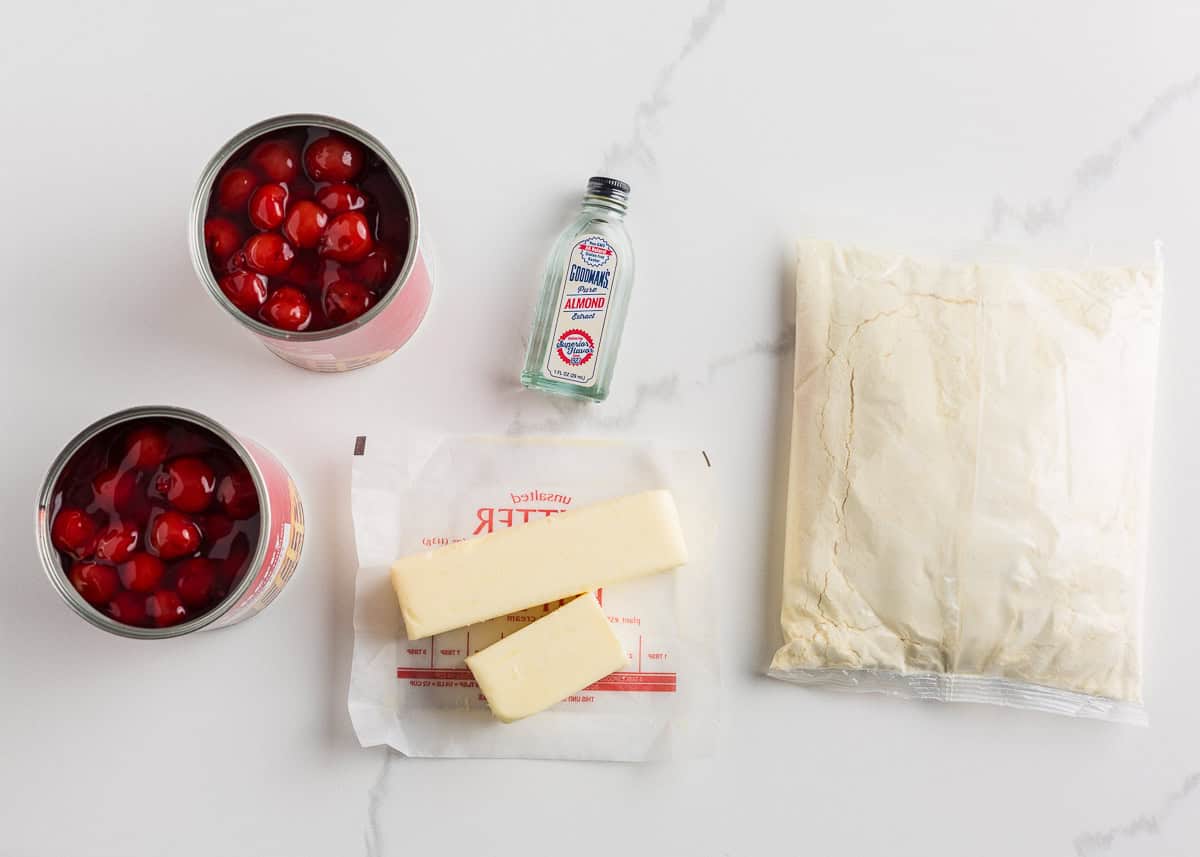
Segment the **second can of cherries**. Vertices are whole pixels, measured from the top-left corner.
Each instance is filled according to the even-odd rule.
[[[248,619],[271,603],[289,581],[298,564],[304,536],[303,508],[296,488],[283,464],[268,450],[198,413],[173,406],[131,408],[98,420],[74,438],[51,466],[40,496],[37,517],[37,540],[48,578],[69,606],[92,624],[115,635],[158,640]]]
[[[289,115],[266,120],[239,133],[221,149],[204,170],[191,206],[189,236],[194,266],[214,298],[278,356],[303,368],[318,371],[343,371],[369,365],[395,352],[415,333],[429,305],[433,286],[429,263],[422,249],[417,201],[405,173],[385,147],[362,129],[341,120],[319,115]]]

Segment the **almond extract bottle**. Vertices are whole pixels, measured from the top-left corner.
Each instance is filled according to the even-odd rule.
[[[589,179],[581,211],[556,242],[547,267],[521,379],[524,387],[600,403],[608,394],[634,278],[634,255],[624,222],[630,185],[613,178],[596,176]]]

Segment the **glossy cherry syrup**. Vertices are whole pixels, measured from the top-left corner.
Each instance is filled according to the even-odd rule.
[[[330,129],[306,126],[276,130],[250,141],[231,156],[218,175],[209,202],[204,231],[210,267],[221,288],[242,313],[275,328],[290,331],[320,331],[350,323],[378,303],[394,285],[408,242],[411,217],[403,193],[383,161],[363,143]]]
[[[259,498],[249,471],[229,446],[209,430],[180,420],[156,419],[131,421],[108,429],[86,442],[67,464],[57,484],[51,508],[51,539],[70,583],[90,605],[125,624],[146,627],[166,627],[204,614],[220,603],[244,575],[258,538],[260,523]]]

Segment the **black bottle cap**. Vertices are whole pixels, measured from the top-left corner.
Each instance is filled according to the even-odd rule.
[[[602,176],[593,176],[588,179],[587,188],[587,195],[616,200],[622,203],[626,202],[630,193],[630,186],[625,182],[614,178]]]

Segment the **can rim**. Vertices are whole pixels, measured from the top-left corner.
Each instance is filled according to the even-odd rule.
[[[325,114],[282,114],[263,120],[242,130],[227,141],[207,163],[198,181],[189,211],[188,240],[194,269],[215,301],[243,325],[261,336],[275,340],[298,342],[317,342],[344,335],[360,328],[382,313],[406,285],[414,268],[419,245],[420,220],[415,194],[405,173],[389,150],[379,139],[352,123]],[[397,273],[393,285],[376,305],[357,318],[345,324],[319,331],[285,331],[277,329],[247,315],[237,308],[222,291],[209,266],[203,234],[203,224],[216,177],[232,153],[256,137],[277,130],[301,125],[322,127],[344,133],[367,145],[388,168],[402,193],[410,214],[409,240],[403,264]]]
[[[55,488],[67,464],[83,445],[105,430],[138,419],[173,419],[191,423],[212,432],[232,449],[249,471],[260,500],[260,526],[256,546],[247,568],[257,570],[265,559],[272,512],[264,478],[259,466],[245,446],[224,426],[198,412],[176,406],[158,405],[126,408],[95,421],[77,434],[62,450],[51,465],[40,491],[36,517],[38,549],[44,570],[52,585],[75,612],[96,627],[121,636],[140,639],[161,639],[181,636],[206,627],[225,615],[251,586],[257,575],[246,573],[236,587],[218,604],[202,615],[182,623],[164,628],[147,628],[120,623],[85,601],[69,582],[62,570],[58,554],[51,543],[49,511]]]

